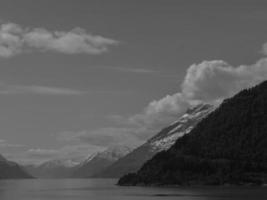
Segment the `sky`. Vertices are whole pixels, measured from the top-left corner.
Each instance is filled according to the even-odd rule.
[[[118,145],[137,146],[181,115],[187,108],[200,102],[217,103],[241,90],[267,79],[267,25],[267,2],[263,0],[234,0],[230,1],[218,0],[144,0],[140,1],[120,0],[105,1],[101,0],[59,0],[55,1],[33,0],[1,0],[0,17],[0,153],[10,159],[23,163],[36,163],[51,159],[67,158],[80,159],[110,146]]]

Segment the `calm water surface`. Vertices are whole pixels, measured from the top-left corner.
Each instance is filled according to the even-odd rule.
[[[50,179],[46,180],[34,179],[36,180],[12,180],[0,181],[0,200],[76,200],[153,200],[163,200],[167,199],[186,200],[243,200],[267,200],[267,187],[256,188],[248,187],[236,188],[226,187],[207,187],[199,188],[201,187],[189,188],[161,188],[129,187],[120,187],[115,185],[116,180],[112,179],[72,179],[54,180]]]

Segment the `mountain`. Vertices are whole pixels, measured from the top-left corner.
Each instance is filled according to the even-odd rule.
[[[122,157],[129,153],[131,150],[130,148],[123,146],[114,146],[116,147],[112,147],[108,148],[102,152],[96,154],[92,156],[91,156],[76,167],[75,168],[72,174],[72,177],[77,178],[85,178],[92,177],[112,164]]]
[[[8,160],[3,156],[0,154],[0,162],[3,161],[3,162]]]
[[[10,161],[9,161],[6,159],[1,155],[0,156],[0,179],[17,179],[34,178],[26,172],[21,166],[14,162]]]
[[[157,153],[161,151],[169,149],[173,145],[177,139],[190,132],[195,125],[202,119],[206,116],[214,109],[213,106],[206,104],[201,104],[188,109],[186,113],[176,121],[170,125],[163,129],[157,134],[142,145],[134,150],[130,153],[120,159],[109,167],[104,170],[95,176],[100,177],[112,177],[116,178],[128,173],[137,171],[145,162],[153,157]]]
[[[50,160],[40,164],[36,165],[28,165],[24,166],[27,172],[39,178],[88,178],[92,176],[105,168],[109,166],[120,158],[127,154],[132,150],[127,147],[123,146],[113,146],[115,147],[110,147],[103,151],[92,155],[88,156],[88,158],[81,162],[75,162],[71,160],[67,159]]]
[[[224,101],[219,107],[200,122],[196,126],[190,133],[177,140],[176,142],[169,150],[158,153],[151,159],[144,164],[138,172],[125,175],[118,182],[119,185],[172,185],[213,184],[221,185],[226,184],[262,184],[267,182],[267,90],[267,80],[261,84],[252,88],[244,90],[237,94],[233,97]]]
[[[41,178],[67,178],[71,177],[71,173],[72,173],[74,167],[79,164],[70,160],[64,159],[60,160],[55,160],[47,161],[43,163],[36,165],[30,165],[24,166],[28,173],[29,173],[36,177]]]

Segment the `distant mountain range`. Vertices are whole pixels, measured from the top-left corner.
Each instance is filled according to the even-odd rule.
[[[114,147],[110,147],[103,151],[90,156],[86,159],[80,163],[74,162],[70,160],[65,159],[59,160],[54,160],[48,161],[38,165],[26,165],[25,167],[28,173],[29,173],[36,177],[41,178],[90,178],[115,162],[120,158],[128,154],[131,150],[130,148],[123,146],[118,146]]]
[[[79,164],[70,160],[64,159],[60,160],[55,160],[47,161],[43,163],[36,165],[26,165],[24,166],[28,173],[29,173],[35,177],[40,178],[70,178],[74,167]]]
[[[14,162],[10,161],[9,161],[1,155],[0,156],[0,179],[17,179],[34,178],[26,172],[21,166]]]
[[[267,182],[267,85],[267,81],[259,85],[250,89],[243,90],[230,99],[226,99],[221,105],[196,125],[191,132],[178,139],[170,149],[158,153],[149,160],[135,173],[130,173],[122,177],[117,184],[122,185],[201,185],[206,184],[210,185],[237,184],[262,184]]]
[[[198,122],[209,114],[214,108],[213,106],[206,104],[201,104],[187,110],[187,112],[181,117],[170,125],[163,129],[157,134],[145,143],[117,161],[96,175],[96,177],[111,177],[116,178],[128,173],[137,171],[145,162],[153,157],[157,153],[161,151],[169,149],[173,145],[177,139],[190,132],[193,128]]]

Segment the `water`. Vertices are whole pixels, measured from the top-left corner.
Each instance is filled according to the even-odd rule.
[[[267,200],[267,188],[265,187],[208,187],[178,188],[134,187],[120,187],[115,185],[116,180],[110,179],[62,179],[54,180],[50,179],[46,180],[35,179],[31,180],[10,180],[0,181],[0,200],[153,200],[169,200],[173,199],[180,200]]]

